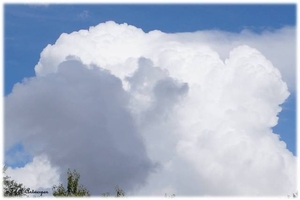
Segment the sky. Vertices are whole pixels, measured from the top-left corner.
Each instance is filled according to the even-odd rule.
[[[296,133],[296,55],[296,5],[184,5],[83,5],[28,5],[4,4],[4,75],[5,163],[11,176],[32,187],[49,189],[52,185],[64,180],[67,167],[75,168],[81,173],[83,182],[95,196],[110,190],[117,184],[131,195],[163,195],[168,192],[183,195],[289,195],[295,189]],[[263,174],[265,179],[259,182]]]

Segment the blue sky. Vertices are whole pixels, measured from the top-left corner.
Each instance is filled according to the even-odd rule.
[[[13,85],[26,77],[30,77],[34,76],[34,67],[37,63],[39,59],[41,51],[45,48],[47,44],[53,44],[62,33],[70,33],[82,29],[86,29],[105,21],[112,20],[118,23],[127,23],[143,29],[146,32],[157,29],[167,33],[180,32],[191,32],[199,30],[210,30],[212,29],[233,32],[239,32],[246,28],[259,33],[264,30],[272,30],[288,26],[296,26],[296,5],[290,5],[196,5],[98,5],[49,5],[45,6],[6,4],[4,6],[4,75],[5,79],[4,86],[5,96],[11,93]],[[279,116],[279,124],[273,129],[275,133],[285,133],[280,135],[281,139],[287,143],[287,147],[295,156],[296,152],[296,94],[292,93],[288,99],[283,105],[284,109]],[[17,145],[14,151],[22,151],[23,149],[21,145]],[[15,166],[21,166],[26,163],[20,162]],[[31,160],[26,154],[26,160]]]

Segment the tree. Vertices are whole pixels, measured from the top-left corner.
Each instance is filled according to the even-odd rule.
[[[17,181],[11,180],[9,179],[12,177],[7,176],[5,172],[6,172],[7,168],[5,165],[3,168],[3,196],[26,196],[26,195],[30,190],[30,188],[27,188],[23,186],[24,185],[16,182]]]
[[[166,193],[165,192],[165,197],[168,198],[174,198],[175,196],[175,194],[169,195]]]
[[[75,169],[72,173],[70,169],[69,168],[67,174],[68,176],[67,181],[68,181],[67,185],[67,189],[64,188],[63,184],[53,186],[53,196],[71,196],[69,197],[76,196],[82,196],[80,197],[86,196],[90,196],[89,192],[83,185],[79,185],[78,183],[80,178],[80,175]]]
[[[125,196],[125,192],[120,188],[119,188],[118,184],[115,188],[116,193],[116,197],[121,197]],[[108,197],[111,195],[107,192],[105,193],[103,193],[102,196],[104,197]]]
[[[125,196],[125,192],[117,186],[115,187],[116,193],[116,197],[120,197]]]
[[[294,193],[293,192],[292,196],[288,195],[288,198],[292,197],[293,198],[297,198],[298,196],[298,191]]]

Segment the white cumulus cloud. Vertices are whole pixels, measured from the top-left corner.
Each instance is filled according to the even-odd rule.
[[[15,168],[13,169],[9,167],[6,171],[6,174],[13,180],[14,180],[19,183],[22,183],[27,187],[31,188],[31,190],[38,190],[44,188],[52,188],[52,186],[59,183],[59,175],[57,169],[58,168],[52,167],[50,163],[46,156],[42,155],[36,157],[34,157],[32,162],[28,163],[24,167],[20,168]]]
[[[285,196],[296,191],[296,158],[287,149],[285,143],[271,130],[277,123],[282,104],[294,89],[295,53],[295,31],[293,27],[287,27],[277,30],[260,34],[244,31],[238,34],[219,31],[201,31],[193,33],[181,33],[167,34],[157,30],[146,33],[140,29],[126,24],[117,24],[111,21],[93,27],[68,34],[63,33],[53,45],[48,45],[41,53],[41,57],[35,68],[36,76],[15,85],[12,93],[5,98],[5,147],[7,151],[20,141],[26,150],[35,156],[46,155],[52,166],[57,167],[62,180],[68,167],[77,169],[81,173],[83,183],[95,195],[112,190],[117,184],[130,195],[161,195],[172,193],[179,195],[244,195],[251,196],[280,195]]]

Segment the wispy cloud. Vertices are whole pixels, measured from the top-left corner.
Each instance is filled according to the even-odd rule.
[[[33,3],[31,4],[24,4],[27,5],[30,7],[35,8],[43,7],[46,8],[50,6],[50,4],[44,3]]]
[[[5,7],[5,15],[8,15],[24,19],[33,20],[48,21],[50,20],[62,22],[73,22],[79,20],[77,19],[83,20],[87,19],[89,16],[89,11],[85,10],[78,14],[75,13],[57,12],[54,14],[50,14],[47,12],[42,11],[38,8],[48,9],[48,6],[40,6],[30,4],[28,9],[24,9],[14,8],[13,6],[7,7]],[[11,23],[9,22],[4,22],[7,23]]]
[[[89,11],[87,10],[82,11],[79,15],[78,13],[77,17],[79,19],[84,20],[88,18],[89,18]]]

